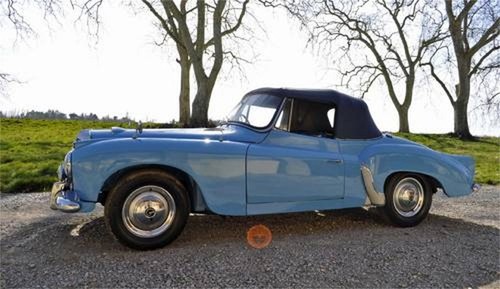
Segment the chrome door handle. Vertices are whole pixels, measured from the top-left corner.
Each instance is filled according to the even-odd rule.
[[[329,159],[325,161],[328,163],[337,164],[341,164],[343,162],[342,159]]]

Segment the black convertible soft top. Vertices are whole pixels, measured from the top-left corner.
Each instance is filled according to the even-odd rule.
[[[362,99],[352,97],[334,90],[323,89],[319,90],[303,89],[271,88],[261,88],[249,92],[248,95],[253,94],[267,94],[282,97],[298,99],[315,102],[334,104],[336,109],[335,114],[335,134],[336,138],[345,139],[370,139],[380,137],[381,133],[375,124],[372,118],[367,105]]]

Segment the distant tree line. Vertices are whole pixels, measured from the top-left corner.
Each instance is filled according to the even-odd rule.
[[[66,119],[75,120],[111,121],[122,122],[132,122],[135,121],[127,116],[122,117],[114,116],[104,116],[100,118],[94,113],[89,113],[87,114],[83,113],[79,114],[75,113],[66,114],[57,110],[39,111],[32,110],[30,111],[22,112],[6,113],[0,111],[0,118],[5,118],[28,119],[37,119],[60,120],[68,120]]]

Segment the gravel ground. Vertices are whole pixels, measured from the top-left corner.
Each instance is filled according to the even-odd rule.
[[[365,287],[464,288],[473,287],[500,288],[500,187],[485,186],[481,191],[468,197],[449,199],[441,195],[435,196],[431,215],[420,226],[405,229],[388,226],[370,210],[359,209],[317,213],[306,213],[249,217],[191,216],[182,236],[168,247],[154,251],[142,252],[130,250],[116,242],[105,227],[102,206],[93,214],[67,214],[51,211],[48,207],[48,193],[0,195],[0,288],[22,287],[26,288],[41,287],[216,287]],[[273,240],[269,247],[262,249],[250,248],[246,242],[246,231],[255,224],[264,224],[273,231]]]

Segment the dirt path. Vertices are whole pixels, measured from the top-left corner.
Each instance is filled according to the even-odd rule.
[[[405,229],[392,227],[382,222],[373,212],[360,209],[328,212],[246,217],[192,216],[182,236],[170,246],[156,251],[144,252],[133,251],[118,244],[107,231],[102,216],[102,206],[93,214],[65,214],[48,210],[48,193],[8,195],[0,195],[0,288],[23,287],[284,287],[403,287],[500,288],[500,187],[485,186],[480,192],[468,197],[449,199],[439,195],[435,197],[431,214],[427,220],[417,227]],[[250,248],[245,241],[246,231],[255,224],[264,224],[273,231],[273,240],[270,246],[261,250]]]

